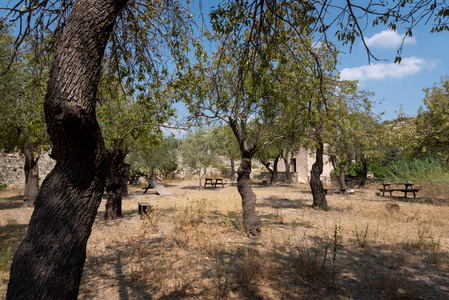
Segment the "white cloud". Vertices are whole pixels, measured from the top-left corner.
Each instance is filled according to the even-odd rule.
[[[340,78],[343,80],[360,80],[358,81],[369,80],[398,79],[418,73],[425,69],[433,69],[436,63],[412,56],[412,57],[402,59],[401,64],[391,63],[382,63],[351,68],[345,68],[340,73]]]
[[[386,30],[379,33],[374,34],[372,37],[364,39],[368,47],[380,48],[393,49],[400,47],[403,40],[405,44],[416,44],[416,39],[412,37],[406,37],[404,40],[404,35],[400,35],[395,31]]]

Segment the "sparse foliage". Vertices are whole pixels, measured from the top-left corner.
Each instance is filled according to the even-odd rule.
[[[161,141],[140,149],[138,149],[130,153],[125,160],[129,165],[134,176],[144,176],[149,179],[153,179],[153,176],[164,177],[174,173],[178,170],[178,153],[179,141],[171,137],[163,137]]]
[[[25,157],[25,177],[24,206],[33,207],[39,188],[39,173],[38,162],[40,153],[44,149],[48,149],[49,143],[44,120],[43,106],[45,91],[45,85],[48,78],[48,57],[52,54],[42,50],[45,46],[33,44],[28,38],[25,46],[34,47],[35,52],[23,52],[18,56],[14,56],[13,43],[13,37],[10,31],[5,28],[0,28],[0,95],[2,99],[0,103],[0,109],[2,113],[0,117],[0,148],[7,152],[21,151]]]
[[[194,131],[188,133],[181,142],[179,149],[182,160],[182,164],[189,170],[197,174],[199,178],[199,188],[202,189],[202,178],[206,175],[208,170],[212,167],[219,167],[222,163],[219,154],[221,150],[219,143],[212,131],[203,128],[199,128]]]

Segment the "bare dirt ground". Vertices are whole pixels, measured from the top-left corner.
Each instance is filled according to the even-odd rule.
[[[171,196],[162,197],[149,190],[145,196],[140,188],[130,188],[130,195],[123,200],[124,218],[112,221],[103,220],[104,202],[100,208],[87,248],[87,257],[78,299],[329,299],[449,299],[449,202],[444,195],[435,195],[435,189],[420,190],[417,199],[380,197],[375,189],[356,189],[356,194],[346,195],[335,194],[327,196],[329,209],[324,211],[311,209],[312,197],[308,185],[296,184],[267,187],[254,183],[254,191],[258,198],[257,208],[262,224],[262,237],[256,240],[247,239],[242,229],[241,200],[235,186],[229,183],[223,188],[209,188],[199,191],[194,181],[164,183]],[[25,232],[32,210],[21,208],[20,190],[0,192],[0,298],[5,298],[10,260]],[[141,219],[137,212],[138,202],[148,202],[154,206],[152,213]],[[386,208],[387,203],[399,204],[399,211],[391,211]]]

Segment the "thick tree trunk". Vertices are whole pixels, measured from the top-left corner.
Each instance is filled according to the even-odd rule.
[[[118,150],[113,152],[108,151],[106,156],[107,158],[106,188],[107,198],[107,202],[106,202],[104,219],[110,220],[122,217],[122,176],[121,169],[124,162],[125,156],[122,151]]]
[[[360,185],[363,187],[365,186],[367,181],[368,175],[368,164],[366,160],[364,159],[362,159],[363,173],[363,175],[362,180]]]
[[[311,174],[310,185],[312,192],[313,197],[313,201],[312,208],[319,208],[323,209],[327,206],[327,202],[322,182],[320,178],[323,171],[323,158],[324,148],[323,143],[320,143],[320,147],[316,151],[316,160],[312,167]]]
[[[274,186],[275,184],[278,180],[278,166],[279,160],[281,156],[282,155],[278,155],[275,159],[274,161],[273,170],[272,176],[270,180],[270,186]]]
[[[275,158],[273,168],[273,172],[270,181],[270,186],[274,186],[275,184],[278,180],[278,164],[280,157],[281,156],[279,156]]]
[[[274,169],[270,167],[271,163],[268,161],[261,161],[263,160],[259,161],[262,163],[269,172],[270,174],[270,186],[271,184],[272,179],[273,181],[274,173]]]
[[[286,171],[285,172],[285,182],[290,183],[292,182],[291,172],[290,168],[291,164],[291,157],[290,153],[287,153],[285,157],[283,158]]]
[[[237,186],[239,192],[242,198],[243,216],[244,229],[249,238],[255,238],[261,235],[261,231],[259,221],[256,210],[256,196],[252,190],[251,185],[250,175],[251,171],[251,157],[242,157],[240,165],[238,169],[238,173]]]
[[[25,156],[25,163],[24,167],[25,175],[25,185],[23,201],[24,201],[24,207],[34,207],[35,203],[39,190],[39,175],[38,164],[39,156],[35,159],[32,151],[28,143],[25,143],[23,147],[23,152]]]
[[[235,178],[235,160],[233,159],[231,159],[231,170],[230,179],[233,181]]]
[[[86,254],[86,246],[101,198],[103,192],[105,177],[104,144],[95,114],[95,104],[100,72],[101,62],[107,42],[117,16],[127,1],[123,0],[76,0],[74,4],[63,33],[58,41],[49,78],[44,108],[47,126],[53,147],[52,156],[56,161],[55,167],[44,181],[37,197],[34,211],[29,224],[27,234],[16,253],[12,263],[6,299],[76,299]]]
[[[281,155],[278,155],[275,159],[273,163],[273,168],[270,167],[270,163],[268,162],[261,161],[261,162],[266,168],[270,173],[271,176],[270,181],[270,186],[274,186],[275,184],[278,180],[278,165]]]
[[[130,169],[130,165],[125,163],[123,163],[121,169],[120,168],[121,180],[121,190],[122,196],[127,196],[128,194],[128,185]]]
[[[347,162],[343,167],[341,164],[340,169],[340,173],[339,180],[340,188],[342,191],[346,191],[346,185],[345,176],[350,164],[350,162]]]
[[[203,176],[201,172],[202,168],[200,168],[198,169],[199,183],[199,190],[202,190],[203,186],[202,185],[202,178]]]

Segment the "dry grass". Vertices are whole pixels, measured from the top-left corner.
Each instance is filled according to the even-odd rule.
[[[307,185],[294,184],[287,186],[267,187],[253,186],[258,198],[258,211],[262,224],[263,236],[256,240],[247,239],[242,230],[241,202],[236,187],[229,184],[224,188],[196,190],[196,181],[165,184],[172,196],[161,197],[153,193],[143,196],[140,189],[134,187],[130,196],[123,201],[124,216],[121,220],[103,221],[104,204],[100,209],[88,246],[88,254],[80,291],[79,299],[335,299],[449,299],[449,214],[448,195],[442,194],[428,196],[423,189],[416,199],[378,197],[375,189],[358,190],[352,195],[328,195],[329,211],[311,209],[312,198]],[[0,298],[5,295],[10,258],[25,230],[32,211],[21,208],[17,191],[0,193]],[[137,214],[138,201],[150,202],[154,207],[153,213],[141,220]],[[398,212],[386,210],[386,202],[396,203],[401,207]]]

